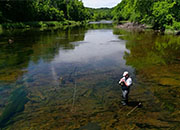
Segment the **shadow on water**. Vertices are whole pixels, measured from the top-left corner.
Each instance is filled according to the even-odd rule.
[[[101,127],[96,123],[88,123],[88,124],[79,128],[73,129],[76,130],[101,130]]]
[[[178,60],[180,57],[180,37],[175,36],[171,35],[158,35],[152,31],[142,31],[144,32],[128,31],[119,29],[115,29],[114,33],[120,35],[119,38],[127,41],[126,46],[131,52],[125,52],[124,59],[126,60],[126,64],[131,66],[135,68],[136,72],[137,82],[138,87],[130,92],[133,93],[139,93],[135,96],[139,100],[143,100],[143,108],[140,112],[144,111],[142,115],[138,113],[144,121],[137,121],[136,126],[142,129],[175,129],[179,127],[178,123],[170,123],[179,119],[180,98],[176,96],[180,94],[180,63]],[[159,118],[164,119],[169,119],[168,123],[158,119]],[[132,103],[132,107],[137,104]]]
[[[146,124],[136,123],[137,126],[142,129],[166,129],[170,127],[157,126],[148,124],[144,123]]]
[[[111,41],[111,38],[118,39],[112,33],[111,26],[99,24],[101,25],[91,25],[87,27],[72,28],[64,30],[53,30],[55,29],[41,30],[37,29],[8,31],[2,34],[3,39],[0,43],[0,81],[9,83],[10,84],[16,82],[18,79],[19,84],[23,83],[23,78],[26,77],[29,83],[29,87],[23,87],[16,89],[12,87],[8,90],[5,86],[1,88],[6,92],[0,92],[3,96],[10,97],[8,101],[5,101],[6,105],[2,104],[5,108],[1,112],[0,122],[2,127],[6,127],[10,129],[22,129],[26,127],[27,121],[32,123],[32,128],[36,128],[41,129],[55,127],[69,127],[72,125],[64,124],[63,122],[65,117],[70,123],[74,118],[67,118],[72,115],[68,110],[71,105],[73,100],[75,109],[79,117],[83,116],[81,111],[88,110],[87,112],[90,116],[93,113],[98,113],[98,109],[103,109],[103,105],[108,101],[105,101],[106,95],[103,95],[104,89],[108,90],[111,84],[107,80],[109,75],[114,76],[113,73],[120,62],[118,52],[120,47],[118,41],[112,45],[112,51],[109,51],[108,44],[99,44],[95,38],[99,36],[103,37],[108,34],[107,40],[103,39],[106,42]],[[97,52],[91,57],[97,57],[95,61],[87,56],[93,54],[91,50],[86,56],[84,52],[83,64],[77,63],[81,61],[72,61],[70,57],[74,57],[72,60],[76,59],[79,56],[83,56],[83,50],[89,46],[95,48],[92,50]],[[77,95],[72,99],[74,83],[73,74],[76,65],[81,69],[77,75]],[[92,125],[94,129],[101,129],[98,125],[90,122],[87,126],[81,127],[90,129]],[[67,83],[64,83],[64,87],[59,87],[58,83],[61,76],[66,80],[67,76]],[[15,43],[11,44],[6,44],[9,37],[13,37]],[[77,106],[80,104],[84,104],[85,102],[90,102],[83,108]],[[52,77],[51,72],[56,76],[52,79],[57,81],[55,86],[51,78]],[[71,54],[72,51],[74,53],[66,57],[61,58],[61,55]],[[43,114],[38,118],[39,113],[38,109],[41,109]],[[26,103],[27,110],[23,114],[22,112]],[[102,51],[96,46],[102,47],[107,50]],[[34,117],[30,120],[25,118],[24,116]],[[111,65],[110,70],[106,71],[107,67]],[[24,117],[19,120],[17,120],[20,115]],[[49,118],[47,122],[42,124],[42,120],[46,121]],[[75,52],[77,52],[78,56],[73,56]],[[53,66],[54,68],[49,70],[49,66]],[[57,122],[50,119],[59,119]],[[86,43],[85,36],[89,38]],[[98,36],[93,34],[93,29]],[[98,58],[95,54],[101,54]],[[88,29],[92,30],[88,33],[87,33]],[[78,53],[78,48],[82,49]],[[6,91],[10,91],[13,93],[7,93]],[[38,123],[33,124],[33,120]],[[60,63],[59,61],[64,60],[64,62]],[[66,61],[69,58],[71,62]],[[49,124],[49,126],[44,126],[45,124]],[[107,56],[104,51],[108,52]],[[60,58],[58,59],[56,64],[56,58]],[[123,61],[121,64],[125,66]],[[75,44],[76,41],[80,44]],[[114,55],[117,55],[114,60]],[[27,97],[27,92],[28,90],[28,100]],[[80,41],[85,41],[85,42],[78,42]],[[89,49],[85,51],[88,52]],[[116,52],[113,49],[116,49]],[[115,77],[117,77],[116,73]],[[0,99],[0,101],[4,99]]]
[[[2,128],[6,126],[7,125],[9,125],[14,122],[10,121],[10,117],[11,118],[14,116],[18,113],[24,110],[24,105],[28,102],[27,93],[24,89],[24,87],[21,87],[15,90],[11,93],[11,97],[9,99],[9,103],[5,108],[1,116],[0,117],[0,128]]]
[[[0,80],[3,81],[11,82],[16,81],[18,77],[22,76],[26,71],[23,69],[28,67],[29,63],[34,62],[34,63],[38,63],[38,61],[43,59],[46,62],[50,62],[57,55],[58,55],[60,49],[65,50],[73,50],[76,46],[70,43],[71,42],[80,41],[84,41],[84,36],[86,32],[86,29],[82,27],[78,28],[69,28],[65,30],[56,30],[56,31],[52,29],[46,30],[36,29],[24,30],[20,30],[6,31],[1,35],[2,39],[0,42]],[[8,44],[8,40],[9,36],[14,38],[14,43],[12,44]]]
[[[133,107],[139,106],[138,107],[138,108],[142,108],[143,106],[142,102],[138,101],[129,101],[128,104],[128,106]],[[138,104],[141,103],[140,105]]]

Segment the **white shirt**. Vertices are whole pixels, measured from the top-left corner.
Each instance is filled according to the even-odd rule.
[[[126,83],[126,84],[128,87],[132,85],[132,78],[128,77],[127,81],[125,77],[124,77],[120,79],[119,84],[124,80]]]

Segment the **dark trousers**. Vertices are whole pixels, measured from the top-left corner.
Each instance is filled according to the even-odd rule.
[[[122,90],[122,103],[124,104],[128,104],[128,99],[129,89],[125,90]]]

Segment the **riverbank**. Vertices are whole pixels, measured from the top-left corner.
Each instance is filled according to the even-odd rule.
[[[81,21],[83,22],[77,21],[71,21],[65,20],[67,21],[39,21],[33,22],[35,21],[31,22],[26,22],[10,23],[6,23],[0,24],[0,30],[7,29],[19,29],[30,28],[34,28],[49,27],[62,27],[66,25],[71,26],[79,26],[87,23],[87,21]]]
[[[141,24],[129,22],[123,22],[119,24],[118,23],[117,28],[129,29],[130,30],[138,29],[139,31],[139,29],[142,30],[147,29],[147,26],[145,24]]]
[[[143,31],[148,29],[152,29],[153,30],[152,26],[150,25],[136,23],[136,22],[123,21],[119,23],[118,24],[116,27],[117,28],[129,30]],[[155,30],[155,31],[160,33],[167,34],[179,35],[178,32],[180,32],[180,31],[172,29],[173,28],[168,28],[163,32],[162,32],[159,30]]]

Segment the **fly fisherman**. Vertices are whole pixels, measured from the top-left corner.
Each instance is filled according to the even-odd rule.
[[[123,78],[120,79],[119,84],[121,85],[122,91],[122,103],[123,105],[127,105],[128,103],[128,96],[130,88],[130,87],[132,84],[132,79],[133,78],[129,77],[129,74],[126,70],[123,74]]]

